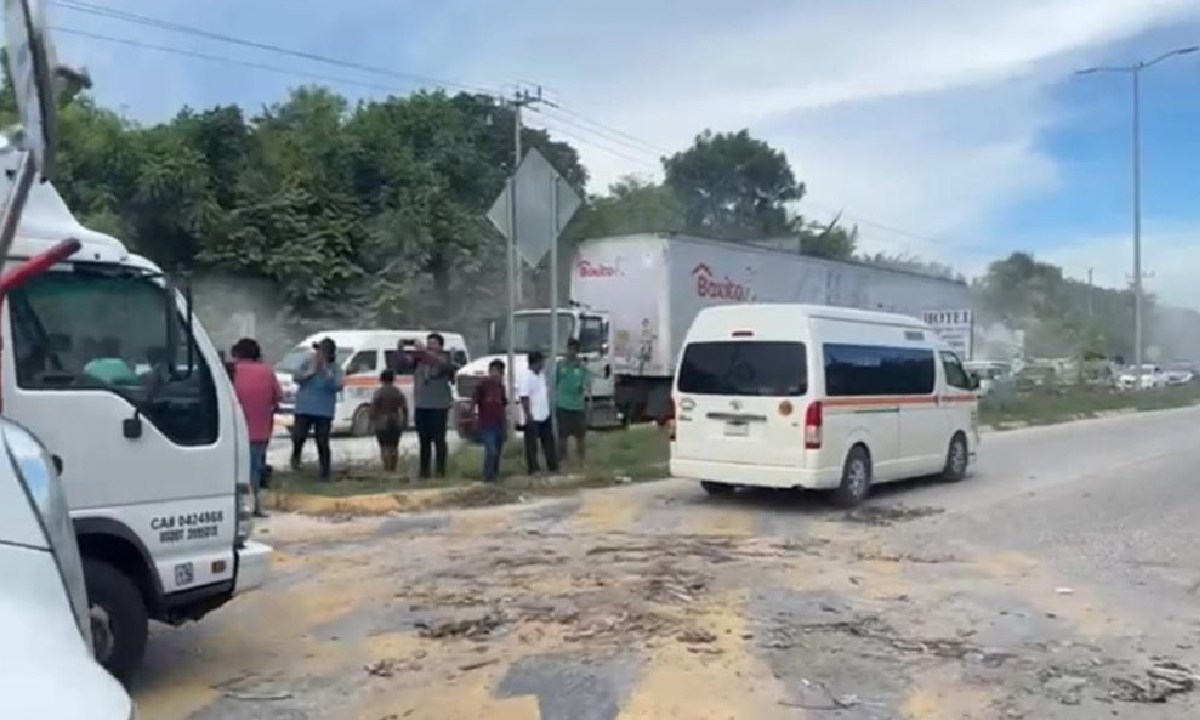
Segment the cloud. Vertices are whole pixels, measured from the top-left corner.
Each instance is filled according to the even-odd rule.
[[[1164,304],[1200,308],[1200,283],[1196,282],[1195,268],[1200,267],[1200,223],[1183,223],[1168,226],[1152,228],[1142,236],[1142,262],[1144,291],[1155,296]],[[1132,274],[1132,232],[1126,232],[1096,237],[1080,237],[1038,254],[1038,259],[1062,266],[1065,274],[1076,279],[1086,279],[1089,268],[1093,273],[1093,281],[1097,286],[1128,288]]]
[[[806,212],[823,219],[844,208],[850,220],[859,221],[866,248],[905,251],[974,270],[1014,245],[990,234],[991,222],[1022,199],[1055,191],[1060,182],[1057,164],[1038,143],[1041,133],[1063,119],[1054,94],[1072,68],[1099,59],[1110,45],[1200,14],[1200,0],[998,0],[986,3],[957,0],[774,0],[655,2],[632,0],[586,3],[540,0],[442,0],[437,3],[383,0],[333,6],[320,0],[263,0],[250,6],[230,0],[180,5],[129,0],[120,8],[361,62],[497,88],[516,82],[539,82],[564,109],[530,113],[530,123],[553,128],[578,146],[599,190],[624,173],[657,174],[659,156],[686,147],[701,129],[734,130],[746,127],[783,150],[811,191]],[[101,99],[145,117],[161,118],[182,103],[203,104],[226,100],[255,105],[273,100],[298,79],[214,66],[190,59],[65,37],[63,56],[79,56],[94,67]],[[167,44],[323,73],[351,73],[126,25],[63,13],[53,9],[72,25]]]

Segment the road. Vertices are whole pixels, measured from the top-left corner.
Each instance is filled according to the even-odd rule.
[[[291,516],[272,517],[260,531],[280,555],[270,587],[240,599],[200,623],[156,632],[135,694],[144,718],[205,720],[343,718],[615,720],[828,718],[954,720],[1200,717],[1200,691],[1193,693],[1190,669],[1200,667],[1200,558],[1194,520],[1199,514],[1200,408],[987,435],[977,471],[962,484],[917,483],[883,489],[861,510],[843,514],[804,494],[754,493],[712,500],[690,483],[670,480],[513,507],[336,522]]]

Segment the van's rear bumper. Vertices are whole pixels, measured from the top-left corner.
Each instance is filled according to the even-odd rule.
[[[841,480],[841,469],[836,467],[817,470],[787,466],[766,466],[762,465],[711,461],[672,457],[669,465],[670,475],[677,478],[724,483],[733,485],[787,489],[793,488],[816,489],[829,489],[838,487]]]

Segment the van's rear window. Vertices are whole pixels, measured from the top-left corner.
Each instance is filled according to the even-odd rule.
[[[805,395],[807,389],[807,366],[805,344],[797,342],[758,341],[695,342],[686,346],[677,379],[678,392],[705,395],[781,397]]]

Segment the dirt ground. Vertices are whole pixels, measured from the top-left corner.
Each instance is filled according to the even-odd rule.
[[[833,512],[817,500],[770,493],[713,501],[688,482],[668,481],[522,506],[342,521],[280,515],[259,530],[280,552],[271,584],[195,625],[157,633],[135,694],[145,719],[194,718],[514,719],[901,718],[944,719],[1141,717],[1133,711],[1158,708],[1150,717],[1192,717],[1192,667],[1177,656],[1190,650],[1198,632],[1174,627],[1157,639],[1082,583],[1066,587],[1042,561],[1030,555],[946,540],[933,549],[915,540],[905,528],[937,523],[943,510],[894,496],[854,513]]]

